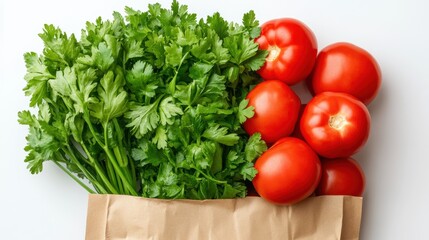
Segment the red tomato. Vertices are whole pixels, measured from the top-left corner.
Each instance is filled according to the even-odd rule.
[[[263,79],[276,79],[281,80],[290,85],[295,84],[304,79],[309,75],[314,65],[317,54],[317,43],[314,33],[304,24],[297,20],[289,18],[282,18],[269,21],[265,23],[261,26],[261,33],[260,37],[256,39],[260,49],[270,51],[265,64],[258,72]]]
[[[319,185],[316,190],[316,195],[341,195],[362,196],[365,188],[365,176],[363,171],[359,164],[355,160],[351,158],[340,158],[338,159],[322,159],[322,174],[321,179]]]
[[[320,161],[316,153],[303,141],[296,138],[288,137],[281,140],[276,144],[270,148],[259,157],[255,163],[255,167],[258,172],[253,181],[254,186],[259,195],[268,201],[278,204],[292,204],[300,201],[306,198],[312,194],[316,188],[319,182],[321,174],[321,166]]]
[[[366,142],[368,138],[370,130],[370,115],[365,105],[353,96],[343,93],[325,92],[316,96],[309,102],[304,110],[300,123],[301,134],[309,145],[320,155],[327,158],[349,157],[358,151]]]
[[[359,47],[349,43],[339,42],[328,46],[321,51],[318,56],[311,77],[311,87],[315,94],[328,91],[335,92],[343,92],[354,96],[366,104],[369,104],[376,96],[379,90],[381,83],[381,71],[378,64],[371,54]]]
[[[243,125],[244,128],[249,135],[259,132],[261,134],[261,138],[269,144],[273,143],[279,139],[287,136],[291,134],[297,121],[300,105],[300,99],[287,84],[277,80],[262,81],[250,91],[246,98],[250,101],[248,105],[254,107],[254,116],[246,120]]]

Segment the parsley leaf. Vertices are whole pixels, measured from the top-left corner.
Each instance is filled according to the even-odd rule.
[[[44,64],[44,57],[38,57],[36,53],[30,52],[25,54],[24,53],[24,57],[27,69],[27,72],[24,78],[28,83],[24,89],[26,95],[31,96],[30,105],[33,108],[36,104],[40,104],[43,99],[47,94],[48,88],[47,83],[48,85],[48,80],[55,78],[49,71],[47,67]]]
[[[254,116],[254,107],[252,106],[248,106],[249,99],[243,99],[239,104],[237,113],[240,124],[244,123],[246,120],[246,119],[250,118]]]
[[[24,124],[29,126],[29,133],[26,138],[28,144],[25,148],[28,154],[25,160],[31,173],[33,174],[41,172],[43,169],[43,163],[53,158],[54,157],[54,153],[58,150],[59,146],[54,136],[51,135],[45,131],[43,129],[39,122],[42,119],[39,119],[28,111],[23,111],[18,114],[20,124]]]
[[[259,21],[256,20],[255,12],[252,10],[247,13],[243,15],[242,23],[243,23],[244,28],[246,28],[249,32],[251,38],[256,38],[260,36],[260,32]]]
[[[99,97],[98,101],[90,106],[91,112],[93,116],[99,119],[104,123],[114,118],[121,116],[127,111],[127,92],[123,90],[124,79],[122,74],[117,74],[115,77],[114,72],[110,71],[105,74],[101,80],[97,90]]]
[[[260,133],[254,133],[249,139],[245,147],[245,156],[246,160],[250,162],[254,160],[259,156],[265,151],[267,150],[267,146],[265,142],[261,139],[261,137]]]
[[[219,127],[221,126],[217,124],[205,130],[202,136],[206,138],[220,143],[228,146],[232,146],[238,142],[239,140],[239,136],[235,133],[228,134],[228,128],[224,127]]]
[[[178,46],[176,43],[172,43],[170,46],[166,46],[165,48],[166,58],[166,64],[168,64],[174,67],[178,66],[180,64],[182,57],[183,51],[182,47]]]
[[[154,130],[159,126],[160,117],[157,110],[159,102],[161,98],[160,97],[157,101],[149,105],[143,105],[143,106],[135,104],[130,106],[130,111],[126,112],[125,115],[126,118],[130,119],[128,124],[126,126],[131,128],[132,133],[138,138],[142,137],[150,131]]]
[[[228,23],[222,18],[218,12],[214,14],[212,15],[214,16],[208,16],[207,18],[207,22],[211,29],[212,28],[220,38],[226,38],[224,37],[228,36]]]
[[[258,51],[258,47],[257,43],[256,43],[250,39],[241,35],[232,35],[226,38],[225,39],[225,43],[224,41],[225,46],[229,51],[231,55],[231,60],[233,63],[240,64],[247,60],[256,55]]]
[[[52,66],[52,70],[59,68],[57,67],[71,66],[73,62],[78,55],[80,51],[79,46],[75,37],[73,33],[70,37],[69,37],[58,28],[57,28],[52,25],[45,24],[43,31],[39,36],[43,41],[45,46],[43,53],[46,59]]]
[[[162,149],[167,147],[167,137],[165,128],[161,126],[159,126],[156,130],[155,136],[153,137],[152,142],[155,144],[157,144],[157,148]]]
[[[242,174],[244,180],[248,180],[250,181],[256,176],[257,172],[258,171],[254,168],[253,164],[248,162],[249,163],[244,164],[241,169],[240,173]]]
[[[173,124],[173,119],[171,118],[178,115],[182,115],[183,113],[182,109],[175,104],[174,101],[173,97],[170,96],[163,99],[160,103],[159,110],[160,120],[162,125],[164,125],[169,124],[169,125]]]
[[[158,87],[158,82],[156,81],[156,77],[153,71],[153,66],[148,63],[141,61],[137,61],[133,66],[133,68],[129,71],[127,71],[126,78],[127,83],[130,90],[132,92],[136,95],[138,99],[142,99],[145,96],[150,97],[154,97],[156,94],[156,90]]]

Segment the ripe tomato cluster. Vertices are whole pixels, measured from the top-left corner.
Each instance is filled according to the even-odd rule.
[[[262,138],[271,147],[254,162],[257,174],[252,182],[257,193],[268,201],[278,204],[292,204],[300,201],[313,194],[320,195],[343,195],[362,196],[365,186],[365,178],[362,168],[351,156],[358,152],[366,143],[370,132],[370,116],[367,106],[376,96],[381,84],[381,72],[377,62],[366,50],[350,43],[340,42],[329,45],[318,53],[316,37],[305,24],[295,19],[283,18],[269,21],[261,26],[261,35],[256,40],[260,48],[269,52],[264,65],[258,72],[264,80],[253,88],[246,97],[254,108],[255,115],[242,125],[249,135],[259,132]],[[308,103],[302,105],[300,97],[289,87],[304,80],[313,97]]]

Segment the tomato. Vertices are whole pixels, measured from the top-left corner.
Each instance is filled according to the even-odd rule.
[[[267,81],[264,81],[255,86],[246,97],[249,101],[248,105],[254,107],[254,116],[248,119],[244,122],[243,126],[247,133],[251,135],[257,132],[261,133],[261,138],[269,144],[271,144],[283,137],[290,135],[294,129],[297,120],[300,107],[300,99],[288,85],[278,80],[271,80]]]
[[[327,158],[349,157],[358,151],[366,142],[368,138],[370,130],[370,115],[365,105],[353,96],[343,93],[325,92],[315,96],[309,103],[304,110],[300,123],[301,134],[309,145],[320,155]]]
[[[261,155],[255,162],[255,167],[258,172],[253,181],[253,185],[260,196],[270,202],[278,204],[292,204],[300,201],[311,195],[317,187],[320,180],[321,172],[321,163],[316,153],[303,141],[296,138],[288,137],[281,140]]]
[[[261,35],[255,41],[259,44],[259,48],[265,50],[269,51],[265,64],[258,72],[261,77],[265,79],[278,79],[290,85],[295,84],[304,79],[310,74],[315,62],[317,54],[317,42],[314,34],[306,25],[296,19],[286,18],[270,20],[261,26]]]
[[[354,96],[366,104],[369,104],[376,96],[379,90],[381,83],[381,71],[377,62],[370,53],[363,49],[350,43],[340,42],[325,47],[318,55],[315,66],[310,79],[311,85],[310,89],[316,94],[327,91],[336,92],[343,92]]]
[[[361,167],[354,159],[350,158],[341,158],[337,159],[321,159],[322,167],[322,172],[321,179],[316,191],[316,195],[341,195],[362,196],[365,188],[365,176],[363,171]]]

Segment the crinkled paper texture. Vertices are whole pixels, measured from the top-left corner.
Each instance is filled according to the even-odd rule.
[[[89,195],[86,236],[86,240],[117,240],[121,239],[134,240],[255,240],[315,240],[328,240],[333,239],[350,240],[359,239],[359,235],[361,219],[362,198],[346,196],[327,196],[311,197],[299,203],[289,206],[280,206],[271,204],[258,197],[250,197],[239,199],[217,200],[165,200],[116,195],[101,195],[93,194]]]

